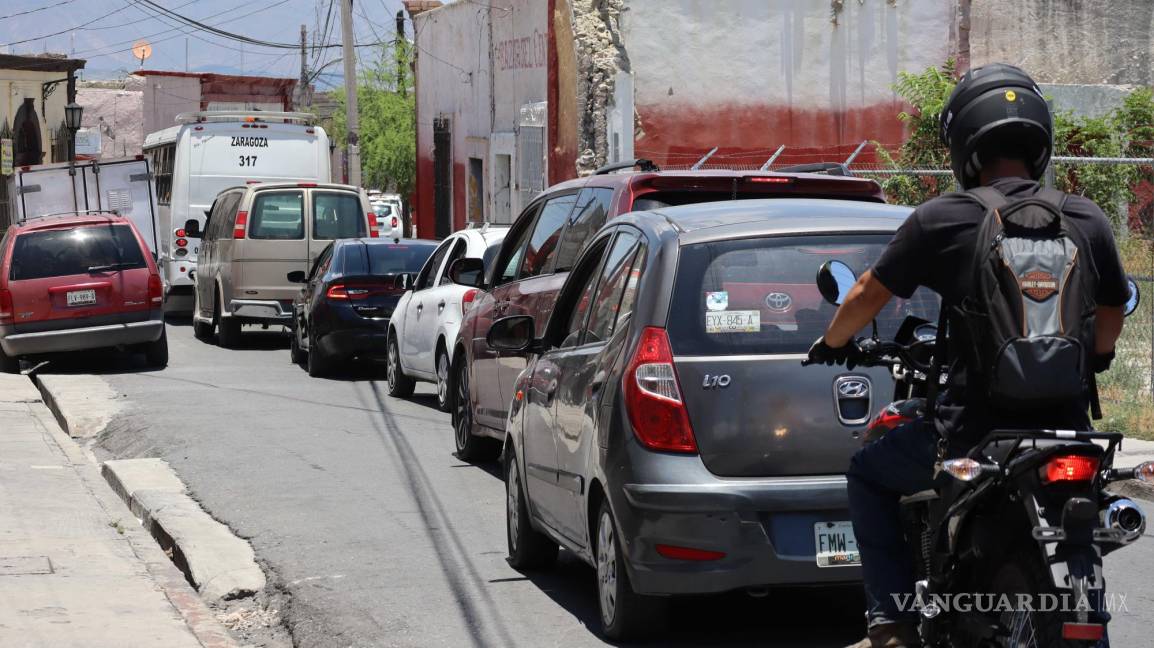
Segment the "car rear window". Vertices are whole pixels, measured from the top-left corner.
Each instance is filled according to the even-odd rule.
[[[313,240],[330,240],[344,238],[358,238],[366,235],[366,219],[359,195],[342,192],[313,192]]]
[[[303,197],[299,190],[289,192],[259,192],[254,199],[248,227],[248,237],[254,239],[291,240],[300,240],[304,238],[303,207]]]
[[[817,338],[824,334],[837,307],[823,300],[815,282],[818,269],[826,260],[843,260],[859,275],[874,264],[891,237],[887,235],[831,235],[803,237],[771,237],[724,241],[687,245],[681,251],[668,327],[674,352],[680,355],[710,355],[804,353]],[[921,288],[910,300],[894,299],[878,316],[881,339],[892,339],[904,318],[909,314],[935,322],[937,315],[937,297]]]
[[[361,274],[369,274],[376,275],[419,272],[426,261],[436,248],[436,243],[419,243],[389,244],[371,244],[363,246],[366,251],[368,266],[364,265],[365,259],[361,254],[349,254],[344,271],[346,275]]]
[[[10,280],[20,280],[84,274],[92,272],[130,269],[147,267],[141,248],[132,230],[127,225],[91,226],[68,229],[28,232],[15,237],[10,276]]]

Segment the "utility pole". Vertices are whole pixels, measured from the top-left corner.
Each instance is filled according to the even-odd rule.
[[[298,99],[297,106],[298,110],[309,104],[307,58],[307,36],[306,25],[302,24],[300,30],[300,75]]]
[[[394,46],[394,56],[397,67],[397,91],[403,96],[407,96],[407,90],[405,86],[405,72],[404,67],[406,58],[402,49],[404,41],[404,10],[398,10],[395,17],[396,35]]]
[[[346,101],[347,144],[346,155],[348,166],[348,183],[354,186],[361,187],[361,165],[359,149],[359,131],[356,66],[353,25],[352,24],[352,4],[354,0],[340,0],[343,42],[344,78]]]

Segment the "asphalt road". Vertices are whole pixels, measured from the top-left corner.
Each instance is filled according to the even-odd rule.
[[[271,331],[247,333],[243,350],[224,350],[193,338],[190,326],[169,324],[171,363],[165,371],[148,372],[131,362],[98,355],[69,366],[49,366],[43,370],[99,373],[127,399],[128,407],[100,442],[99,455],[120,457],[157,456],[168,459],[206,510],[251,542],[274,587],[292,601],[283,612],[297,646],[599,646],[594,571],[564,552],[556,569],[523,575],[505,563],[504,488],[496,467],[473,467],[454,458],[449,416],[436,411],[431,386],[421,386],[412,400],[390,399],[381,370],[359,366],[342,378],[313,379],[289,361],[286,336]],[[842,646],[860,637],[862,599],[854,589],[781,590],[758,600],[743,594],[677,600],[666,628],[657,629],[656,643],[667,646]],[[1118,552],[1106,562],[1112,591],[1125,595],[1126,607],[1111,626],[1115,646],[1147,646],[1154,617],[1154,538]]]

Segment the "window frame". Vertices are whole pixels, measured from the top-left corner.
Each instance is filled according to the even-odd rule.
[[[249,218],[246,228],[246,238],[261,241],[307,241],[311,238],[307,228],[308,218],[308,203],[303,189],[286,187],[264,191],[254,192],[249,212]],[[301,203],[301,236],[293,238],[276,238],[265,236],[254,236],[253,231],[257,221],[257,207],[260,201],[272,196],[285,195],[294,195],[299,196]]]
[[[309,193],[308,207],[309,217],[309,226],[308,235],[311,241],[332,241],[344,238],[361,238],[369,235],[367,221],[367,216],[364,212],[364,206],[359,195],[346,191],[331,189],[312,189]],[[316,201],[320,197],[334,195],[343,196],[354,199],[361,213],[359,232],[355,237],[340,236],[332,237],[321,237],[316,235],[318,214]],[[374,221],[377,218],[374,212]]]
[[[525,249],[526,253],[541,222],[541,218],[550,204],[571,197],[573,201],[564,217],[558,230],[558,246],[555,250],[552,257],[543,265],[539,272],[530,276],[525,275],[525,264],[527,260],[527,255],[523,254],[517,270],[516,281],[530,278],[548,276],[552,275],[560,245],[568,228],[569,220],[576,206],[580,190],[572,190],[570,191],[558,192],[545,198],[541,203],[529,236],[525,243]]]
[[[413,284],[413,291],[417,292],[435,287],[439,269],[452,246],[459,237],[451,236],[440,242],[427,259],[425,264],[414,279]],[[443,248],[446,254],[438,260],[437,255]],[[430,284],[422,287],[422,282],[428,278]]]
[[[631,272],[639,250],[645,241],[644,234],[636,228],[624,225],[616,228],[612,241],[603,256],[598,283],[590,308],[586,315],[582,330],[579,347],[597,344],[606,344],[617,330],[617,326],[620,321],[620,306],[628,281],[627,277],[621,285],[621,292],[616,296],[614,314],[608,330],[605,335],[593,342],[587,341],[594,315],[601,300],[605,277],[604,273],[611,253],[623,235],[628,235],[632,237],[633,241],[623,260],[629,272]]]
[[[457,260],[466,256],[468,249],[468,243],[464,236],[457,237],[457,243],[452,247],[447,255],[437,276],[435,283],[437,287],[453,283],[447,275],[450,265]]]
[[[585,186],[578,192],[577,199],[568,217],[562,233],[557,252],[553,259],[549,270],[549,274],[571,271],[580,257],[582,251],[596,236],[599,231],[614,217],[613,209],[617,199],[617,189],[612,187],[598,186]],[[565,249],[564,245],[571,229],[576,223],[576,218],[581,215],[577,210],[582,204],[582,198],[587,194],[596,194],[596,192],[608,192],[609,198],[605,211],[605,218],[601,225],[588,234],[584,241],[577,247],[573,257],[573,267],[557,269],[557,266],[561,254]]]
[[[575,271],[583,268],[581,263],[592,248],[601,245],[604,240],[605,249],[599,253],[598,258],[592,265],[589,273],[594,282],[593,297],[595,298],[600,288],[600,281],[607,254],[616,239],[620,226],[605,231],[601,236],[596,236],[588,242],[568,276],[566,283],[559,295],[548,325],[545,336],[551,351],[560,350],[567,352],[585,346],[584,335],[591,309],[585,313],[579,329],[581,333],[577,343],[571,346],[562,347],[561,343],[567,338],[570,320],[586,284],[582,283],[580,289],[573,286],[574,278],[586,275]]]
[[[490,290],[519,280],[520,263],[512,278],[502,281],[499,274],[511,260],[518,249],[528,245],[528,238],[520,240],[523,235],[531,237],[532,231],[535,227],[540,210],[547,198],[543,196],[524,209],[503,240],[502,249],[493,263],[485,286]],[[521,241],[514,247],[506,247],[506,243],[511,244]],[[525,221],[524,230],[518,227]]]

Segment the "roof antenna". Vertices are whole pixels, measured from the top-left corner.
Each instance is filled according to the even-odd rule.
[[[779,146],[775,153],[759,168],[759,171],[768,171],[773,162],[774,162],[785,149],[785,144]]]

